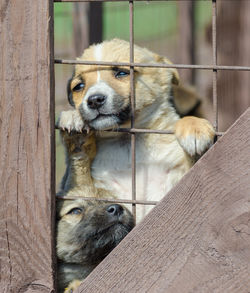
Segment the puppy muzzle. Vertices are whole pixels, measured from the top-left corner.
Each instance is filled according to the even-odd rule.
[[[116,127],[124,122],[130,118],[130,106],[126,105],[124,97],[117,94],[107,83],[101,81],[89,88],[79,108],[79,110],[84,120],[88,123],[90,127],[97,130],[101,130],[108,129]]]

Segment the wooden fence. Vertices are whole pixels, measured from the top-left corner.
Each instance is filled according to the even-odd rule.
[[[249,292],[250,284],[250,209],[249,198],[250,182],[249,178],[250,164],[250,110],[248,110],[197,164],[192,169],[168,195],[168,200],[163,199],[156,207],[96,269],[83,283],[78,292]],[[53,0],[0,0],[0,32],[1,52],[0,71],[1,89],[0,112],[0,199],[0,287],[2,293],[17,292],[55,292],[55,240],[54,236],[55,210],[54,119]]]
[[[53,48],[53,2],[48,0],[35,1],[31,0],[7,1],[1,1],[0,12],[1,21],[0,28],[1,47],[0,76],[1,83],[0,122],[1,127],[0,138],[0,196],[1,200],[0,209],[0,279],[0,291],[4,293],[17,292],[53,292],[54,288],[55,246],[54,236],[55,210],[55,197],[54,134],[54,80],[53,67],[54,63]]]

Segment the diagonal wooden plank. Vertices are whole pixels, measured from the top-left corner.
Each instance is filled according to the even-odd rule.
[[[183,179],[166,196],[151,212],[89,276],[76,292],[116,292],[174,292],[249,292],[250,284],[250,155],[250,107],[219,141],[203,156]]]
[[[0,0],[0,124],[0,262],[0,293],[29,292],[54,292],[54,275],[53,262],[55,258],[53,238],[54,218],[54,112],[53,55],[53,1],[47,0]]]

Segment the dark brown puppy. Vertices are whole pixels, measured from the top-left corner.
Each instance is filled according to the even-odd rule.
[[[98,201],[93,201],[81,199],[75,200],[63,200],[58,203],[57,247],[57,254],[59,261],[58,267],[59,269],[58,275],[59,283],[59,292],[71,292],[70,290],[76,288],[79,284],[103,259],[134,227],[134,220],[130,212],[123,206],[116,204],[109,204]],[[68,284],[73,281],[74,283]]]

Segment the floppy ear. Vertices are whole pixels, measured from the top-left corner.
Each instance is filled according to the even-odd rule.
[[[179,84],[179,75],[177,69],[173,68],[168,68],[169,71],[172,72],[172,84],[177,85]],[[156,62],[160,63],[164,63],[169,65],[172,64],[173,64],[170,60],[163,56],[155,55],[155,58]]]
[[[198,109],[201,103],[201,98],[195,90],[195,89],[190,86],[179,84],[181,85],[173,85],[173,103],[176,110],[178,114],[182,117],[187,115],[191,115],[200,116],[199,111]]]
[[[72,78],[69,79],[67,85],[67,92],[68,100],[71,106],[75,107],[74,101],[73,100],[73,96],[71,88],[71,82],[73,77],[72,75]],[[73,74],[74,76],[74,73]]]
[[[196,116],[201,116],[203,115],[199,113],[200,111],[199,107],[201,103],[201,99],[197,92],[190,86],[188,86],[180,84],[179,76],[178,71],[174,68],[169,68],[169,69],[172,73],[173,95],[173,99],[172,101],[175,108],[178,114],[182,117],[188,115],[194,114]],[[170,65],[173,63],[168,59],[166,57],[155,54],[155,58],[156,62],[160,63],[164,63]]]

